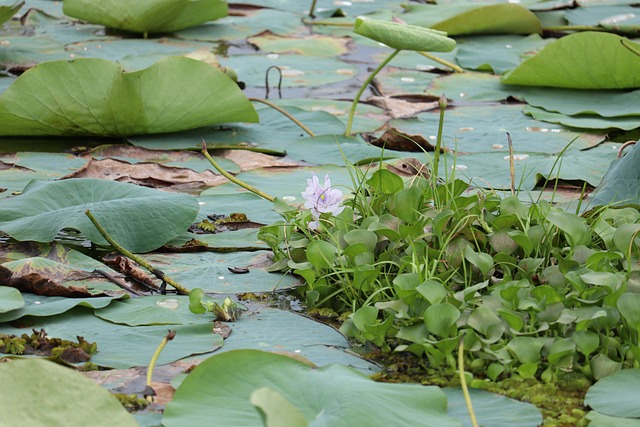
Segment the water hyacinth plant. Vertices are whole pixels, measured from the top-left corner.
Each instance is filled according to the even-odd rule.
[[[305,200],[304,207],[310,211],[316,221],[312,221],[307,225],[312,229],[317,229],[319,225],[317,221],[322,213],[329,213],[333,215],[338,215],[345,209],[342,205],[342,199],[343,195],[340,189],[332,188],[328,174],[325,176],[324,185],[320,185],[318,177],[313,172],[312,178],[307,180],[308,185],[302,196]]]

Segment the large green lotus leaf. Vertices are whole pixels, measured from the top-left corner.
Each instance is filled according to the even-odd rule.
[[[271,9],[261,9],[246,16],[230,16],[214,22],[205,24],[192,28],[178,32],[174,36],[180,39],[204,41],[214,41],[244,39],[244,38],[262,33],[266,31],[279,35],[291,35],[295,33],[304,26],[300,18],[300,14],[293,13],[288,10],[284,11]]]
[[[19,310],[25,306],[25,302],[20,291],[12,287],[0,286],[0,316],[4,315],[8,312]]]
[[[175,281],[190,289],[198,287],[209,293],[230,294],[249,292],[267,292],[292,288],[299,284],[298,280],[290,275],[284,276],[274,273],[268,273],[263,268],[271,264],[265,250],[255,252],[242,252],[220,253],[207,252],[193,253],[178,253],[168,254],[156,253],[144,255],[144,258],[157,268],[159,268]],[[248,268],[250,273],[242,274],[230,273],[229,268]]]
[[[0,377],[2,377],[2,386],[0,390],[0,425],[60,426],[77,427],[89,425],[100,427],[112,426],[127,427],[137,427],[138,423],[111,393],[76,371],[45,360],[17,360],[0,364]]]
[[[249,311],[244,312],[236,321],[229,324],[233,331],[231,335],[225,339],[225,345],[218,351],[223,352],[242,349],[250,349],[297,354],[308,359],[317,365],[323,365],[338,363],[349,366],[366,374],[371,374],[380,370],[377,366],[351,353],[349,343],[342,334],[331,327],[296,313],[286,310],[260,306],[256,308],[249,305]]]
[[[181,325],[198,323],[202,323],[203,319],[202,315],[192,313],[189,309],[189,297],[184,295],[154,295],[135,298],[131,298],[120,301],[115,301],[107,307],[94,310],[94,314],[101,319],[120,324],[131,326],[164,325]]]
[[[589,427],[640,427],[640,419],[634,419],[610,416],[602,414],[597,411],[589,411],[586,417],[589,421]]]
[[[78,230],[94,243],[108,244],[86,216],[85,211],[89,209],[114,240],[132,252],[145,252],[155,249],[184,232],[190,225],[198,210],[197,200],[193,197],[185,194],[173,194],[149,188],[140,187],[135,185],[97,179],[69,179],[69,180],[49,182],[35,181],[29,184],[21,195],[14,198],[3,200],[0,212],[0,229],[18,240],[31,240],[41,242],[51,242],[62,228],[70,228]]]
[[[625,116],[640,116],[640,94],[640,90],[632,91],[594,91],[593,90],[559,89],[543,89],[527,91],[524,95],[526,102],[530,105],[552,112],[556,112],[568,115],[598,115],[607,118]],[[626,117],[631,120],[634,118]]]
[[[621,43],[622,37],[612,34],[596,32],[583,32],[569,35],[550,43],[535,56],[526,60],[516,68],[506,73],[501,80],[505,84],[558,87],[581,89],[623,89],[640,87],[640,57],[626,49]],[[640,48],[638,44],[627,42],[631,45]]]
[[[447,52],[454,49],[456,45],[455,40],[448,38],[444,32],[427,29],[421,27],[393,22],[388,22],[371,19],[356,18],[353,32],[386,45],[394,49],[401,50]]]
[[[0,26],[5,22],[11,19],[22,7],[26,3],[23,1],[16,1],[10,5],[0,5]]]
[[[640,407],[637,401],[637,391],[640,387],[640,369],[626,369],[614,373],[606,377],[601,379],[588,390],[585,399],[585,404],[602,414],[618,417],[635,418],[640,418]]]
[[[139,326],[133,327],[117,324],[100,319],[93,314],[93,310],[82,307],[77,307],[63,314],[51,317],[25,317],[20,321],[21,329],[7,324],[0,324],[0,333],[20,335],[33,329],[45,329],[48,336],[76,341],[76,336],[82,336],[88,341],[97,343],[98,352],[91,357],[91,362],[106,368],[124,369],[136,366],[148,366],[152,356],[169,329],[176,331],[176,336],[163,350],[158,360],[157,364],[166,364],[196,354],[210,353],[217,350],[223,343],[222,337],[212,332],[211,317],[203,314],[201,323],[185,325],[171,325]]]
[[[523,109],[524,113],[531,116],[536,119],[544,122],[561,124],[569,127],[587,129],[605,129],[614,128],[626,130],[631,130],[640,127],[640,115],[632,116],[606,117],[593,114],[585,114],[572,116],[526,105]]]
[[[406,6],[406,13],[401,18],[408,23],[428,27],[446,32],[451,35],[488,34],[524,34],[541,33],[542,29],[539,21],[535,15],[523,6],[509,3],[486,5],[474,3],[459,3],[443,5],[430,5],[410,4]]]
[[[469,392],[474,411],[479,425],[495,427],[510,427],[514,426],[525,427],[536,427],[542,424],[542,415],[539,409],[533,404],[522,402],[497,394],[477,389],[469,389]],[[458,419],[463,420],[465,427],[471,427],[467,406],[461,389],[457,388],[443,388],[442,391],[446,394],[448,401],[448,407],[447,414]]]
[[[638,166],[640,163],[640,149],[637,144],[632,147],[627,149],[625,156],[612,162],[610,167],[606,174],[594,193],[589,206],[591,207],[602,206],[611,204],[621,206],[632,204],[633,205],[640,205],[640,170]]]
[[[215,123],[235,121],[247,121],[254,122],[258,120],[255,111],[235,82],[218,69],[199,61],[183,57],[169,57],[142,71],[126,73],[118,64],[100,59],[79,59],[71,61],[54,61],[41,64],[25,72],[0,96],[0,120],[4,123],[0,135],[69,135],[124,136],[136,134],[179,131]]]
[[[251,350],[239,350],[220,354],[208,359],[193,370],[176,391],[173,400],[165,408],[163,426],[174,427],[188,425],[194,427],[211,425],[212,418],[222,425],[233,425],[237,427],[263,425],[260,414],[250,402],[251,395],[257,388],[268,387],[275,391],[302,413],[312,427],[321,426],[412,425],[419,419],[422,426],[461,426],[458,421],[446,416],[446,398],[440,389],[412,384],[377,383],[358,372],[340,365],[331,365],[315,369],[304,363],[284,355]]]
[[[227,16],[228,10],[227,2],[221,0],[141,0],[134,2],[126,0],[104,0],[97,3],[91,0],[65,0],[63,6],[64,13],[69,16],[93,23],[104,25],[108,27],[146,34],[164,32],[173,32],[192,27],[202,23]]]
[[[490,71],[497,74],[500,74],[519,65],[523,59],[531,55],[546,45],[549,41],[541,38],[538,34],[532,34],[527,36],[508,34],[510,35],[499,35],[470,37],[458,40],[458,48],[456,59],[461,66],[468,69],[483,71]]]
[[[8,322],[28,316],[41,317],[51,316],[63,313],[78,306],[88,307],[98,309],[108,306],[114,300],[122,297],[116,296],[112,296],[88,298],[79,298],[51,297],[36,295],[29,293],[23,294],[24,302],[24,307],[0,314],[0,322]]]

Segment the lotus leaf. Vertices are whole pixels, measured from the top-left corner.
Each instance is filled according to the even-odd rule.
[[[455,41],[447,37],[445,32],[415,26],[369,19],[357,18],[354,27],[355,33],[382,43],[392,48],[402,50],[424,51],[447,52],[453,50],[456,45]]]
[[[407,13],[402,17],[408,23],[432,28],[438,30],[445,31],[451,35],[486,34],[530,34],[542,32],[541,24],[536,16],[523,6],[509,3],[485,5],[474,3],[459,2],[458,4],[436,5],[428,5],[412,4],[406,7]]]
[[[623,89],[640,87],[640,58],[624,47],[621,43],[622,37],[613,34],[594,32],[582,32],[567,36],[548,44],[536,55],[526,60],[516,68],[506,73],[502,79],[502,83],[516,85],[557,87],[581,89]],[[640,49],[640,45],[627,40],[627,44]]]
[[[25,303],[21,293],[16,289],[12,287],[0,286],[0,315],[1,315],[7,312],[20,309],[25,306]]]
[[[0,97],[0,122],[4,123],[0,131],[0,136],[71,135],[118,136],[179,131],[217,123],[237,121],[258,122],[258,116],[250,103],[233,80],[218,69],[200,61],[183,57],[168,57],[143,70],[127,73],[116,63],[98,58],[45,62],[25,72]]]
[[[0,388],[0,424],[5,426],[14,425],[48,426],[61,425],[72,427],[91,425],[97,427],[107,426],[134,427],[139,425],[111,393],[76,371],[45,360],[18,360],[0,364],[0,375],[2,379],[2,388]]]
[[[198,212],[198,205],[195,197],[184,194],[172,194],[158,190],[122,183],[97,179],[69,179],[69,180],[49,182],[35,181],[29,184],[20,196],[3,200],[0,212],[0,229],[18,240],[31,240],[41,242],[51,242],[62,228],[72,228],[80,231],[96,244],[108,244],[86,216],[85,211],[89,208],[94,215],[115,241],[133,252],[145,252],[155,249],[184,232],[189,226]]]
[[[640,408],[637,403],[637,391],[640,386],[640,369],[629,369],[616,372],[600,380],[589,389],[585,397],[585,404],[597,411],[603,414],[617,417],[640,418]]]
[[[173,399],[166,407],[162,425],[169,427],[188,425],[192,427],[209,426],[214,418],[218,425],[232,425],[236,427],[263,425],[260,414],[250,400],[255,391],[266,387],[279,394],[278,402],[285,400],[298,409],[309,422],[308,426],[318,426],[413,425],[419,419],[422,426],[459,426],[459,421],[446,416],[446,397],[439,388],[410,384],[377,383],[353,369],[338,364],[314,369],[307,363],[284,355],[252,350],[237,350],[227,352],[210,358],[195,368],[177,389]]]
[[[602,206],[611,204],[616,205],[640,205],[640,170],[637,168],[640,163],[640,149],[635,145],[627,150],[627,154],[623,158],[614,160],[599,186],[597,187],[590,204],[590,207]]]
[[[228,10],[227,2],[220,0],[140,0],[133,2],[126,0],[103,0],[99,2],[88,0],[65,0],[63,4],[63,10],[66,15],[86,21],[110,27],[144,34],[177,31],[195,26],[205,22],[227,16]]]

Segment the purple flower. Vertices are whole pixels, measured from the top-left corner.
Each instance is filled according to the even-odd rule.
[[[312,173],[312,179],[307,179],[308,185],[302,195],[305,200],[304,207],[310,210],[312,214],[315,218],[319,218],[321,213],[330,213],[333,215],[338,215],[345,209],[342,205],[342,193],[339,189],[331,188],[331,183],[327,174],[325,178],[324,186],[320,185],[319,180],[315,173]]]

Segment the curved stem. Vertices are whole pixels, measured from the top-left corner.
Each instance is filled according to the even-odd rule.
[[[284,115],[292,121],[312,137],[317,136],[313,132],[298,120],[285,110],[278,106],[270,102],[263,99],[255,98],[248,98],[250,101],[262,103],[278,111]]]
[[[345,133],[346,136],[350,136],[353,123],[356,108],[363,93],[368,86],[373,80],[378,73],[400,52],[400,49],[396,49],[372,72],[362,85],[357,93],[351,106],[349,116]]]
[[[90,210],[86,210],[85,213],[103,237],[110,243],[113,248],[122,254],[138,263],[138,264],[152,273],[159,279],[165,283],[170,285],[183,294],[189,294],[190,291],[167,276],[160,270],[154,267],[145,260],[129,251],[113,240],[113,239],[106,231],[94,216]]]
[[[151,385],[153,372],[155,365],[160,354],[168,342],[169,341],[173,340],[176,334],[176,331],[169,330],[167,335],[163,339],[160,344],[157,348],[153,355],[151,360],[147,371],[146,384],[146,388],[145,392],[147,401],[151,403],[153,402],[153,396],[156,394]]]
[[[456,72],[459,73],[463,73],[464,71],[461,67],[448,61],[431,54],[427,52],[426,52],[419,51],[415,52],[433,61],[450,68]]]
[[[463,394],[469,414],[472,426],[474,427],[478,427],[478,423],[473,408],[471,400],[467,386],[466,381],[464,374],[464,342],[461,338],[458,353],[458,366],[461,385],[462,390]]]
[[[275,201],[275,198],[240,180],[222,168],[213,158],[208,152],[206,143],[203,138],[202,152],[205,157],[211,163],[214,168],[230,181],[239,186],[271,202]]]

